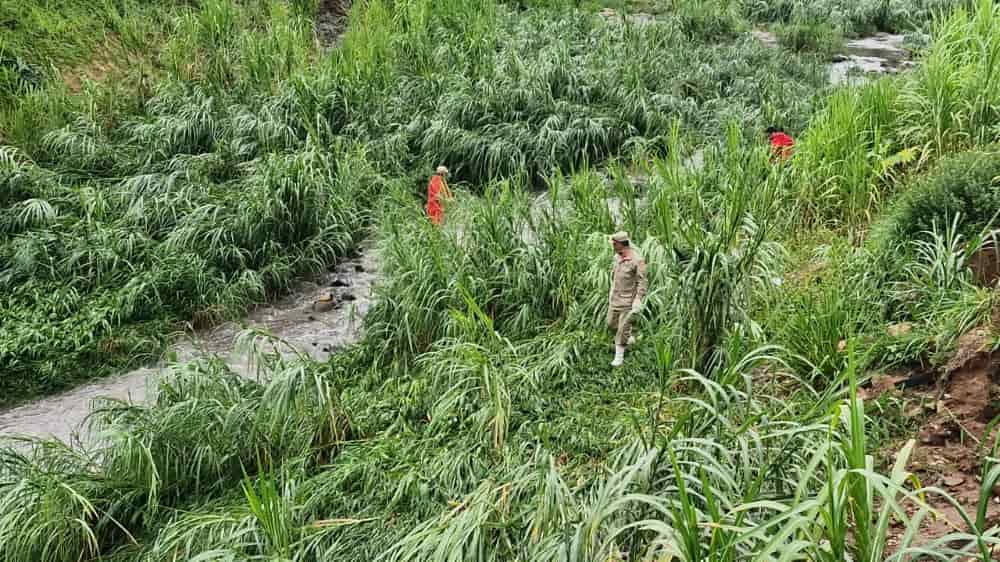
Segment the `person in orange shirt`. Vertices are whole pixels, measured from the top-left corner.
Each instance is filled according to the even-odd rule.
[[[444,166],[438,166],[428,185],[427,202],[427,213],[432,223],[436,225],[442,224],[443,220],[443,207],[442,198],[450,199],[452,195],[447,185],[446,178],[449,173],[448,169]]]
[[[772,161],[785,161],[790,158],[794,149],[794,139],[789,135],[780,127],[771,126],[766,129],[766,133],[771,145],[772,155]]]

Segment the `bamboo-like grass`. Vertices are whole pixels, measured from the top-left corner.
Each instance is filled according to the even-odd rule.
[[[0,461],[0,552],[9,560],[613,560],[618,559],[743,560],[902,560],[916,554],[943,560],[969,555],[987,561],[998,531],[986,527],[984,502],[941,539],[917,547],[921,522],[933,513],[927,495],[949,496],[915,482],[905,465],[912,448],[904,445],[892,467],[880,467],[858,385],[873,355],[853,336],[843,352],[831,344],[851,322],[868,329],[858,303],[912,300],[922,323],[953,331],[975,324],[987,309],[969,286],[963,260],[984,238],[965,244],[958,227],[933,229],[897,267],[852,277],[818,309],[805,297],[783,310],[774,280],[786,258],[779,243],[789,230],[824,220],[862,222],[881,162],[883,129],[898,132],[911,78],[836,98],[804,137],[791,171],[772,166],[760,141],[718,109],[740,112],[762,93],[782,88],[780,61],[739,43],[700,53],[714,61],[674,82],[642,46],[670,47],[699,33],[672,27],[616,28],[576,13],[532,11],[522,20],[499,4],[407,2],[397,7],[375,1],[356,9],[356,26],[316,75],[291,80],[272,92],[227,103],[273,79],[258,70],[246,84],[225,63],[234,53],[229,7],[214,3],[188,34],[223,52],[188,77],[199,84],[166,86],[119,127],[96,126],[100,110],[63,124],[23,151],[2,150],[3,233],[19,243],[3,276],[20,344],[40,355],[52,341],[37,342],[28,317],[93,311],[80,331],[104,334],[135,320],[202,309],[229,313],[336,259],[372,219],[376,223],[385,279],[362,344],[324,364],[271,357],[260,334],[244,334],[261,380],[244,380],[214,360],[174,367],[151,404],[104,403],[92,417],[100,439],[83,450],[40,441],[32,450],[5,449]],[[624,369],[610,370],[610,340],[602,324],[612,254],[607,234],[628,227],[649,264],[651,292],[636,325],[643,342],[631,349]],[[448,153],[464,177],[483,181],[459,192],[443,229],[430,226],[411,193],[426,181],[419,167]],[[682,166],[686,129],[716,126],[701,171]],[[628,158],[602,170],[583,167],[633,146],[647,148],[635,164],[648,176],[643,188],[626,181]],[[611,63],[570,66],[587,44],[601,57],[624,47],[639,72]],[[555,61],[523,69],[499,37],[538,60]],[[813,202],[802,177],[834,177]],[[430,48],[427,27],[454,29],[456,36]],[[987,502],[1000,471],[986,463],[981,495]],[[474,54],[462,71],[435,78],[434,71],[457,65],[458,54]],[[540,206],[526,188],[542,179],[550,205]],[[41,288],[59,297],[44,308],[27,304]],[[886,551],[893,519],[904,529],[896,552]],[[391,29],[402,23],[402,37],[426,37],[409,51]],[[959,138],[963,121],[952,121],[939,138]],[[992,124],[988,110],[977,116],[972,133]],[[837,265],[868,266],[861,251]],[[990,21],[979,12],[948,24]],[[822,137],[848,140],[824,150]],[[570,40],[548,38],[536,30],[564,33]],[[505,17],[495,29],[484,18]]]

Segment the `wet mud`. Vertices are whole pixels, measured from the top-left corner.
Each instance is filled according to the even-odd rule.
[[[1000,397],[1000,353],[993,353],[991,327],[980,327],[960,337],[953,356],[942,368],[931,371],[918,367],[906,369],[875,378],[863,397],[871,400],[884,393],[897,393],[904,403],[903,415],[919,424],[915,447],[907,468],[919,481],[922,487],[937,487],[955,500],[965,513],[975,516],[983,488],[983,466],[999,435],[992,422],[999,412],[995,405]],[[927,502],[936,513],[923,519],[916,545],[924,544],[955,532],[969,532],[968,527],[956,506],[939,494],[927,494]],[[1000,523],[1000,486],[994,486],[987,492],[986,527]],[[891,550],[898,546],[905,530],[900,522],[895,521],[887,547]],[[920,507],[911,502],[903,505],[911,517],[918,512]],[[895,456],[895,446],[889,456]]]

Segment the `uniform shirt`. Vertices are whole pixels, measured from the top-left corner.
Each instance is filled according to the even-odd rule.
[[[794,145],[794,140],[788,135],[782,132],[778,132],[771,135],[770,141],[773,155],[784,160],[791,156]]]
[[[632,250],[631,255],[623,257],[616,254],[612,271],[612,284],[609,296],[609,303],[611,308],[630,308],[636,298],[641,300],[646,295],[647,285],[646,264],[638,253]]]
[[[427,204],[427,213],[433,223],[438,225],[442,223],[443,219],[443,208],[441,198],[448,195],[448,191],[441,176],[439,175],[433,175],[428,185]]]

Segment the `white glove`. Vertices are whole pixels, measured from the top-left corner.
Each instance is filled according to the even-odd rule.
[[[631,314],[638,314],[641,309],[642,305],[642,304],[641,300],[637,299],[633,301],[631,308]]]

